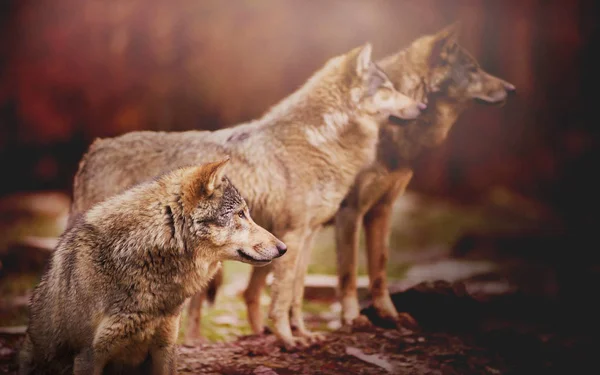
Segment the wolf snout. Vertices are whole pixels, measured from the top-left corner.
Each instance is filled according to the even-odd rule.
[[[426,109],[427,107],[428,106],[424,103],[420,102],[415,102],[415,103],[404,109],[398,117],[408,120],[414,119],[420,115],[422,111]]]
[[[504,82],[504,87],[507,92],[507,93],[511,94],[516,92],[516,87],[514,85],[507,82]]]
[[[275,257],[280,257],[284,255],[287,251],[287,246],[282,242],[278,240],[276,243],[276,248],[278,252],[278,255]]]

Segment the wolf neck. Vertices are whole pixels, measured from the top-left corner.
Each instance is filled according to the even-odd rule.
[[[411,67],[420,65],[410,61],[409,50],[404,50],[399,53],[381,61],[380,65],[388,74],[398,90],[413,99],[422,101],[427,98],[428,107],[426,111],[416,119],[401,125],[387,124],[381,128],[381,141],[378,151],[378,160],[393,169],[404,166],[428,149],[439,145],[445,141],[449,131],[460,115],[468,106],[466,101],[455,100],[446,96],[444,92],[434,93],[429,92],[429,83],[427,75]]]
[[[303,86],[268,110],[258,121],[265,128],[276,128],[275,131],[284,131],[283,127],[301,128],[302,130],[309,129],[326,133],[328,129],[319,129],[328,125],[325,116],[335,114],[346,114],[337,116],[341,118],[334,119],[330,122],[336,123],[333,130],[340,131],[349,123],[348,119],[355,110],[355,105],[348,100],[347,95],[338,88],[341,74],[335,62],[330,62],[322,69],[311,76]]]
[[[344,86],[344,73],[339,71],[340,67],[330,64],[311,77],[304,86],[269,110],[259,121],[264,129],[269,133],[292,154],[297,153],[295,161],[307,160],[316,167],[337,169],[336,164],[345,166],[356,165],[357,170],[374,160],[379,128],[379,124],[367,116],[361,116],[351,89]],[[352,174],[358,173],[352,170]]]

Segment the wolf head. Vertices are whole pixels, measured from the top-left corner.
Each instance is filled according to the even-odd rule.
[[[344,81],[348,86],[346,88],[350,94],[351,104],[356,106],[360,115],[367,115],[378,121],[382,121],[391,115],[405,119],[415,119],[426,106],[422,103],[418,102],[397,91],[385,72],[371,60],[372,45],[368,43],[351,51],[344,55],[343,71],[346,77]]]
[[[416,40],[406,49],[383,60],[382,64],[398,90],[414,98],[425,100],[430,93],[436,93],[459,102],[467,102],[475,99],[482,102],[494,104],[503,102],[506,98],[508,93],[515,91],[515,87],[511,84],[484,71],[473,57],[462,47],[457,42],[459,24],[453,24],[434,34],[421,37]]]
[[[224,171],[229,159],[187,169],[182,177],[181,188],[181,199],[183,206],[183,214],[186,222],[184,232],[189,241],[196,244],[200,251],[211,258],[219,260],[235,260],[255,265],[266,265],[274,259],[283,255],[287,249],[285,245],[269,232],[256,224],[251,218],[247,205],[235,187],[224,175]]]

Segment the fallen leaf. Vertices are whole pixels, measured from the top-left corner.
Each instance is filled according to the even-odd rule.
[[[360,349],[353,347],[346,347],[346,354],[351,355],[363,361],[380,367],[386,370],[391,373],[394,372],[394,366],[379,354],[367,354],[363,353]]]

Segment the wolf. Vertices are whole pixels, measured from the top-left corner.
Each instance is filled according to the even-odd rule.
[[[324,337],[308,331],[304,326],[301,311],[304,275],[311,243],[317,230],[333,217],[360,170],[374,162],[381,121],[391,115],[407,119],[417,118],[424,105],[397,92],[383,71],[371,61],[372,46],[367,43],[331,59],[294,93],[271,108],[257,120],[216,131],[156,132],[145,131],[128,133],[118,137],[95,141],[83,158],[75,177],[72,214],[81,211],[91,203],[118,192],[122,188],[185,163],[199,163],[229,154],[232,162],[227,175],[246,200],[257,223],[271,232],[288,245],[287,256],[274,262],[275,279],[270,313],[276,335],[288,349],[307,345]],[[250,320],[263,319],[257,305],[249,310]],[[291,318],[297,327],[296,336],[292,335],[289,310],[293,311]],[[303,275],[299,283],[296,275]]]
[[[140,366],[148,357],[153,374],[176,374],[175,346],[181,309],[185,300],[205,286],[224,260],[235,260],[255,265],[265,265],[286,253],[286,245],[253,221],[245,202],[235,187],[224,175],[227,159],[203,165],[181,168],[131,188],[96,205],[86,212],[62,235],[46,271],[31,297],[29,326],[20,357],[20,374],[68,373],[100,375],[110,365]]]
[[[461,114],[475,102],[501,105],[516,88],[511,83],[485,72],[478,63],[458,42],[460,23],[455,23],[434,34],[418,38],[409,47],[381,60],[379,64],[389,76],[397,90],[415,99],[427,103],[428,108],[420,117],[408,122],[403,126],[387,124],[381,128],[376,162],[361,171],[335,217],[335,229],[342,322],[349,325],[360,315],[356,289],[359,230],[362,222],[365,233],[369,280],[369,289],[374,307],[381,318],[409,328],[418,328],[417,322],[407,314],[398,314],[390,298],[386,276],[386,268],[389,251],[390,226],[393,203],[404,192],[412,177],[415,159],[445,141],[451,128]]]
[[[508,94],[516,90],[513,85],[484,71],[477,62],[458,42],[459,21],[433,34],[420,37],[403,50],[384,58],[377,63],[389,77],[397,90],[416,100],[427,104],[427,108],[418,118],[398,124],[394,116],[384,119],[381,127],[375,162],[360,171],[351,189],[343,201],[333,219],[324,225],[334,225],[338,270],[338,283],[341,306],[341,316],[343,324],[350,325],[359,317],[359,305],[357,295],[357,275],[359,236],[362,223],[366,236],[369,281],[369,290],[375,307],[381,318],[395,323],[406,328],[417,328],[417,323],[408,314],[398,314],[391,301],[387,285],[386,272],[390,226],[390,218],[394,201],[404,192],[413,175],[413,163],[416,157],[441,144],[457,119],[474,101],[495,104],[504,103]],[[270,268],[254,268],[244,295],[249,312],[257,305]],[[264,329],[261,317],[250,321],[253,331],[258,334]]]

